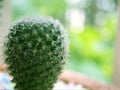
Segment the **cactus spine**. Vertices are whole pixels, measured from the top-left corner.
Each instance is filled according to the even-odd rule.
[[[58,21],[51,18],[45,17],[26,17],[19,19],[10,26],[9,31],[10,31],[7,37],[7,40],[5,44],[5,51],[4,49],[5,55],[5,61],[8,65],[9,74],[13,76],[12,82],[16,83],[14,89],[21,90],[50,90],[52,89],[54,84],[57,80],[58,79],[58,75],[60,74],[63,67],[66,59],[68,55],[68,52],[69,44],[66,32],[62,25]]]

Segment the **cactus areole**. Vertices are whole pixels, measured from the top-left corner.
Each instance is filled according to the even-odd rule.
[[[16,83],[15,84],[14,89],[17,90],[52,90],[52,89],[58,78],[59,73],[60,74],[63,67],[66,59],[68,55],[69,48],[69,44],[66,31],[65,30],[58,20],[54,20],[53,18],[43,17],[26,17],[19,19],[12,24],[9,29],[9,32],[7,36],[7,39],[5,43],[5,51],[4,49],[5,55],[5,61],[8,65],[9,74],[13,76],[12,82]]]

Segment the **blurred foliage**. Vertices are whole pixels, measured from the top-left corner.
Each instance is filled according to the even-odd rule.
[[[116,11],[117,9],[118,0],[71,0],[71,1],[75,2],[73,1],[76,1],[76,3],[69,3],[66,5],[70,8],[74,8],[77,9],[77,8],[84,11],[85,13],[86,19],[86,23],[85,21],[86,25],[93,25],[91,26],[97,25],[96,20],[99,18],[106,19],[107,15],[108,14],[109,14]],[[69,0],[66,0],[68,1],[69,1]]]
[[[116,11],[117,7],[117,4],[118,0],[89,0],[90,2],[88,3],[90,3],[88,7],[89,8],[85,8],[87,20],[86,19],[86,23],[94,26],[95,24],[96,26],[96,20],[98,15],[98,18],[104,18],[105,19],[107,15],[108,14],[113,13],[111,12]],[[100,12],[102,15],[99,15]]]
[[[110,83],[112,78],[112,73],[114,54],[114,42],[115,42],[117,18],[116,13],[118,0],[70,0],[11,0],[12,2],[13,16],[13,20],[17,19],[18,17],[25,16],[37,15],[52,16],[55,18],[59,19],[66,27],[68,31],[71,44],[70,43],[70,48],[71,52],[70,55],[70,59],[67,65],[67,68],[84,73],[92,77],[105,82]],[[72,9],[72,8],[81,10],[85,12],[86,20],[84,29],[82,31],[78,28],[76,28],[72,26],[70,26],[69,22],[66,21],[66,13],[68,9]],[[95,19],[104,20],[101,22],[97,23]],[[76,4],[75,1],[79,1]]]
[[[106,22],[104,26],[100,28],[96,28],[91,26],[87,27],[85,27],[84,31],[80,32],[77,32],[77,33],[71,30],[69,30],[69,34],[71,45],[70,50],[71,48],[71,52],[70,61],[67,66],[68,66],[68,68],[73,70],[82,72],[90,76],[99,80],[105,81],[109,83],[110,82],[111,82],[113,64],[114,54],[114,48],[115,38],[116,32],[115,34],[116,26],[116,18],[114,17],[110,17]]]
[[[13,4],[12,2],[13,6],[12,4],[13,8],[12,6],[13,12],[13,19],[15,19],[21,16],[26,16],[30,15],[28,16],[34,15],[38,15],[51,16],[55,18],[57,18],[63,22],[64,24],[65,20],[65,17],[64,17],[66,5],[65,0],[50,0],[52,1],[46,0],[12,0]]]

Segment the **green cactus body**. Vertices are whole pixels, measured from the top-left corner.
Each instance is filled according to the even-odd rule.
[[[63,27],[58,21],[51,18],[43,17],[25,17],[18,20],[11,25],[9,29],[10,29],[10,31],[7,37],[7,40],[5,44],[5,61],[8,65],[9,74],[13,76],[12,82],[16,83],[14,89],[21,90],[36,90],[34,89],[41,90],[50,90],[52,89],[54,84],[57,80],[58,79],[58,75],[60,74],[63,67],[66,59],[68,55],[69,48],[69,44],[66,32]]]

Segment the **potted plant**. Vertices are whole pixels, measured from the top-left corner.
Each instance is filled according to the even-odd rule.
[[[26,17],[19,19],[12,24],[9,29],[9,34],[7,35],[7,39],[5,43],[4,56],[5,54],[5,62],[6,62],[8,66],[9,74],[12,75],[13,79],[12,80],[15,84],[14,89],[21,90],[52,90],[54,83],[56,83],[57,80],[65,63],[66,58],[67,60],[69,49],[69,43],[67,34],[65,30],[59,21],[52,18],[44,17]]]

